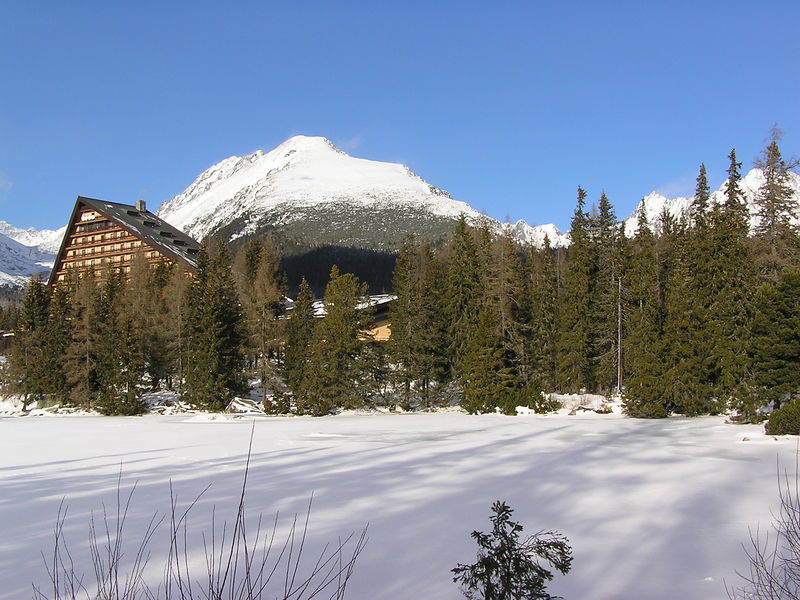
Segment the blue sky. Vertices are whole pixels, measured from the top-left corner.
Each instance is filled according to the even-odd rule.
[[[181,191],[204,169],[229,156],[270,149],[294,134],[323,135],[354,156],[403,163],[431,183],[492,216],[568,228],[578,184],[586,188],[592,201],[605,191],[621,216],[627,216],[640,197],[656,189],[671,195],[691,194],[699,162],[706,162],[713,186],[721,183],[731,146],[748,169],[775,122],[784,130],[783,151],[788,155],[800,152],[799,2],[413,2],[147,2],[10,2],[0,2],[0,218],[22,227],[55,228],[64,224],[77,194],[121,202],[144,198],[152,209]]]

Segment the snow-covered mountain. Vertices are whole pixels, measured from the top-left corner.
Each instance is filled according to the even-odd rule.
[[[23,287],[32,274],[39,272],[47,277],[52,267],[62,239],[66,230],[66,226],[58,230],[37,230],[33,228],[23,229],[18,228],[4,221],[0,221],[0,286]]]
[[[57,230],[37,230],[33,228],[21,229],[14,226],[4,221],[0,221],[0,233],[16,241],[25,246],[34,247],[43,253],[55,255],[58,251],[66,230],[66,225]]]
[[[33,273],[41,272],[46,277],[49,273],[53,265],[55,253],[47,253],[34,246],[27,246],[11,238],[4,234],[0,233],[0,286],[23,287]]]
[[[648,223],[652,226],[658,223],[665,208],[670,215],[677,219],[688,218],[690,208],[693,201],[693,197],[684,197],[668,198],[655,191],[647,195],[639,202],[631,215],[624,220],[625,231],[627,236],[633,236],[637,230],[638,214],[643,204]],[[756,199],[758,191],[764,181],[762,170],[753,168],[741,179],[740,184],[750,215],[750,225],[751,229],[757,224],[758,220],[756,216]],[[790,172],[790,184],[794,191],[796,199],[800,202],[800,175]],[[710,197],[710,204],[724,203],[724,196],[725,182]],[[795,223],[800,222],[796,216]]]
[[[542,247],[546,235],[552,247],[569,246],[569,235],[560,231],[553,225],[530,226],[524,221],[501,223],[478,212],[466,203],[455,200],[445,191],[425,181],[403,165],[351,157],[322,137],[295,136],[269,152],[258,151],[243,157],[233,156],[207,169],[183,192],[161,206],[157,214],[163,219],[199,239],[213,235],[229,240],[274,231],[288,240],[307,245],[338,245],[390,251],[397,249],[408,232],[429,239],[439,239],[452,229],[453,221],[463,214],[473,223],[486,222],[497,231],[508,231],[522,244]],[[66,229],[50,230],[21,229],[0,220],[0,285],[23,285],[32,273],[49,271]],[[633,213],[623,221],[627,236],[636,233],[638,209],[644,204],[649,223],[656,224],[664,208],[676,218],[685,217],[693,198],[670,198],[653,191],[640,201]],[[752,216],[757,192],[764,179],[759,169],[752,169],[740,182]],[[791,173],[791,184],[800,200],[800,176]],[[723,202],[724,184],[711,195],[711,202]]]
[[[259,151],[244,157],[231,157],[207,169],[182,193],[160,207],[158,216],[198,239],[211,235],[220,235],[229,240],[273,230],[278,231],[284,236],[309,243],[354,246],[384,250],[396,250],[405,235],[412,232],[431,239],[441,237],[462,213],[473,223],[486,218],[494,228],[499,229],[501,225],[416,175],[406,166],[351,157],[322,137],[294,136],[268,153]],[[508,227],[525,243],[541,243],[547,233],[553,245],[563,245],[566,239],[554,226],[532,227],[521,221]]]

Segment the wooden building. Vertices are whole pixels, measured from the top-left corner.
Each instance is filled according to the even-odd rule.
[[[357,306],[359,310],[369,307],[373,307],[373,314],[369,326],[360,337],[363,341],[386,342],[391,338],[391,324],[390,320],[391,312],[390,304],[398,297],[391,294],[369,295],[367,301],[362,303]],[[325,307],[324,300],[316,300],[313,304],[313,309],[314,315],[317,319],[321,319],[327,314]],[[294,302],[288,298],[287,308],[288,312],[294,309]]]
[[[386,294],[370,296],[369,304],[373,307],[374,313],[370,329],[366,331],[368,338],[376,342],[387,342],[391,336],[390,305],[397,297],[393,295]]]
[[[128,272],[133,259],[140,251],[150,263],[165,260],[179,264],[188,271],[193,272],[196,267],[196,257],[199,250],[199,243],[147,210],[144,201],[137,201],[135,205],[114,203],[78,196],[65,235],[55,261],[48,283],[52,284],[63,280],[71,269],[77,272],[113,268]]]

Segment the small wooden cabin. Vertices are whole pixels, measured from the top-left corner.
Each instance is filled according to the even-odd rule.
[[[64,280],[69,270],[82,271],[91,269],[96,271],[105,268],[115,268],[127,273],[135,255],[141,251],[150,263],[166,260],[180,264],[189,272],[196,270],[196,257],[200,246],[198,242],[147,210],[144,201],[137,201],[135,205],[115,203],[78,196],[65,235],[55,261],[48,283],[53,284]]]

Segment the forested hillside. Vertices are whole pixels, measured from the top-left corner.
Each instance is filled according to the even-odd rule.
[[[236,394],[257,393],[266,411],[323,415],[339,409],[379,404],[417,409],[458,402],[469,412],[514,412],[519,405],[542,411],[553,409],[550,392],[622,394],[628,415],[642,417],[713,414],[731,410],[744,422],[761,419],[761,409],[775,408],[794,398],[800,389],[800,242],[794,220],[799,210],[788,182],[793,162],[783,159],[775,135],[758,160],[765,181],[758,193],[756,223],[752,236],[740,186],[741,164],[731,150],[723,202],[711,203],[705,167],[701,164],[690,211],[680,220],[665,212],[652,224],[641,205],[635,235],[627,237],[605,193],[589,208],[587,191],[578,188],[569,249],[519,247],[511,234],[473,227],[462,216],[441,248],[409,236],[402,246],[393,274],[392,337],[387,344],[374,343],[366,334],[371,322],[367,286],[355,275],[332,267],[324,293],[325,317],[313,314],[314,293],[304,278],[297,282],[297,302],[286,302],[287,283],[273,240],[241,245],[232,260],[224,243],[202,251],[193,278],[164,263],[153,270],[139,260],[126,281],[120,273],[74,274],[67,285],[49,290],[34,277],[18,313],[7,317],[16,327],[16,340],[5,372],[6,386],[31,401],[83,405],[110,414],[131,414],[145,410],[140,397],[147,389],[172,389],[194,406],[222,411]]]

